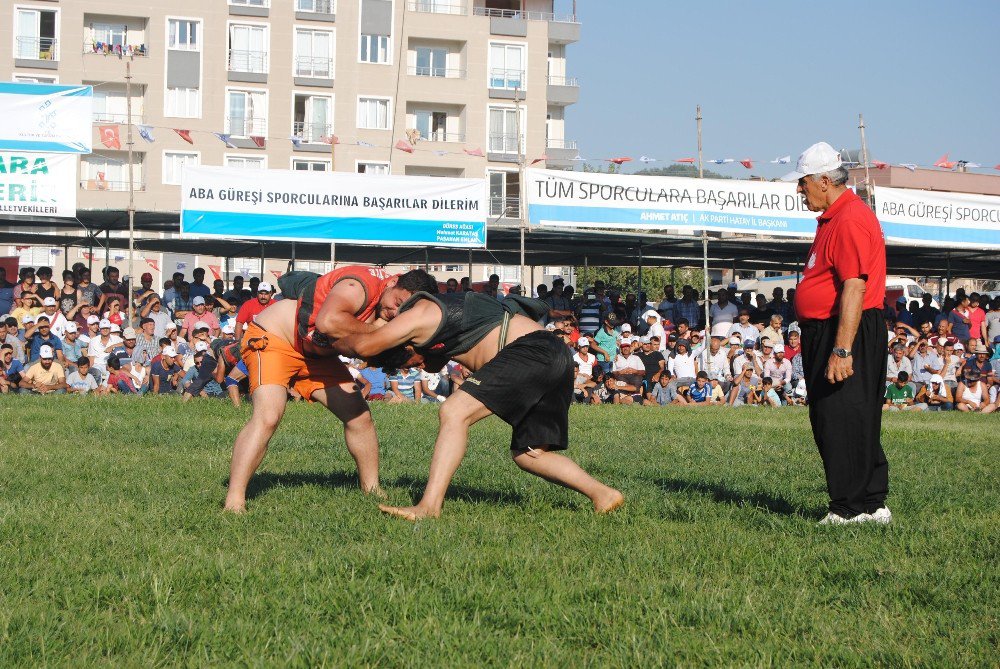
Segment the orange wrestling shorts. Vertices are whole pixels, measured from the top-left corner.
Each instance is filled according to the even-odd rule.
[[[269,333],[255,323],[249,322],[242,340],[242,358],[248,370],[249,390],[251,394],[260,386],[271,384],[294,388],[302,397],[310,401],[313,393],[320,389],[353,382],[353,378],[345,364],[337,356],[323,357],[305,357],[284,339]]]

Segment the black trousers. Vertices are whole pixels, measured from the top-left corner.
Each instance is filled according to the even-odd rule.
[[[852,349],[853,375],[843,382],[832,384],[825,378],[825,369],[833,348],[839,321],[838,317],[801,323],[801,341],[804,372],[808,393],[809,413],[813,434],[823,462],[830,499],[829,511],[847,518],[863,513],[870,513],[883,506],[888,490],[888,464],[881,445],[880,434],[887,362],[887,333],[881,309],[870,309],[863,311]]]

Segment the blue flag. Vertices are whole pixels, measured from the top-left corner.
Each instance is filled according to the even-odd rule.
[[[229,148],[239,148],[231,142],[231,135],[222,133],[216,133],[213,133],[216,137],[222,141]]]
[[[147,125],[143,125],[139,124],[137,128],[140,135],[146,142],[152,143],[155,141],[152,132],[152,127]]]

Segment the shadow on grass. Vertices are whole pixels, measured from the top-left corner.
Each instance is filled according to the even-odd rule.
[[[474,503],[485,503],[514,506],[523,504],[523,498],[519,493],[512,491],[488,490],[452,483],[449,487],[445,496],[446,500],[461,500]],[[404,476],[384,483],[388,486],[409,489],[413,503],[418,501],[426,485],[426,479],[417,479],[408,476]]]
[[[661,489],[668,492],[694,492],[711,496],[715,502],[744,506],[763,508],[773,513],[784,515],[810,518],[818,514],[818,509],[806,508],[793,504],[783,497],[766,493],[746,493],[729,488],[722,484],[699,481],[689,481],[680,479],[660,478],[652,482]]]

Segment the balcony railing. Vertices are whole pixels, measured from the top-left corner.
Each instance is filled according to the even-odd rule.
[[[332,124],[324,123],[314,123],[298,121],[293,123],[293,137],[300,138],[303,142],[314,143],[320,143],[323,137],[328,137],[332,135]]]
[[[334,0],[296,0],[295,10],[299,12],[308,12],[320,14],[334,14],[335,10],[335,4]]]
[[[295,58],[295,75],[300,77],[321,78],[333,79],[332,58],[301,56]]]
[[[410,0],[407,4],[407,10],[416,12],[457,15],[467,15],[468,11],[465,3],[454,1],[456,0]]]
[[[50,60],[55,61],[59,60],[59,46],[57,38],[41,37],[24,37],[18,36],[16,39],[16,53],[15,57],[21,59],[44,60]]]
[[[260,8],[269,8],[271,4],[270,0],[228,0],[230,5],[251,7]]]
[[[489,88],[500,89],[519,89],[524,90],[525,86],[524,78],[525,70],[499,69],[494,68],[490,70],[489,83]]]
[[[512,134],[489,134],[488,151],[492,153],[511,154],[515,154],[518,152],[517,141],[517,136]]]
[[[576,140],[546,138],[546,148],[561,149],[577,150],[578,148]]]
[[[228,59],[228,70],[232,72],[251,73],[267,73],[268,69],[268,56],[267,52],[255,51],[233,50],[229,50]]]
[[[543,21],[566,23],[578,23],[577,18],[573,15],[558,15],[548,12],[526,11],[507,9],[499,9],[477,6],[473,8],[473,14],[477,16],[486,16],[494,18],[506,18]]]
[[[455,79],[465,79],[467,75],[466,70],[462,69],[438,67],[432,66],[412,66],[408,68],[408,74],[414,76]]]
[[[111,55],[129,57],[147,57],[150,55],[148,46],[144,44],[113,44],[95,40],[87,35],[84,42],[83,51],[84,54],[90,54]]]
[[[557,86],[579,87],[579,82],[576,77],[556,76],[548,76],[547,81],[548,85]]]
[[[231,116],[226,118],[226,133],[234,137],[238,137],[265,136],[267,131],[267,123],[265,118],[240,116],[234,117]]]
[[[127,180],[123,181],[112,181],[101,179],[86,179],[80,181],[80,188],[84,190],[93,191],[115,191],[120,192],[129,190],[129,185]],[[146,191],[146,184],[142,182],[133,181],[133,191]]]
[[[128,123],[128,113],[113,113],[94,111],[92,117],[93,123],[111,123],[124,124]],[[143,118],[142,114],[134,112],[131,114],[133,124],[139,124],[143,123]]]
[[[449,133],[439,130],[437,131],[432,131],[429,135],[425,136],[421,135],[421,140],[431,142],[451,142],[460,143],[465,142],[465,135],[462,133]]]
[[[518,218],[520,215],[519,198],[515,197],[502,197],[490,196],[490,216],[497,217],[501,217]]]

